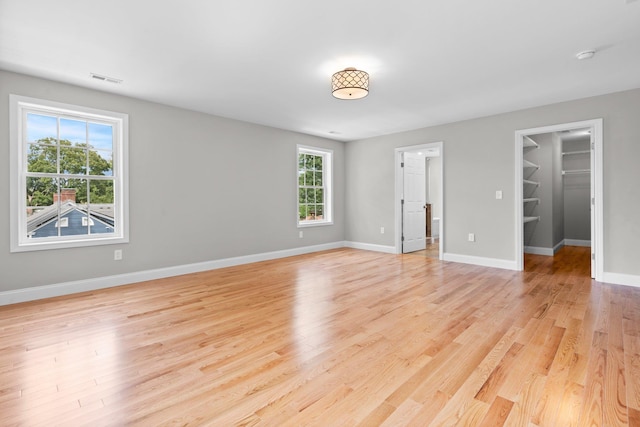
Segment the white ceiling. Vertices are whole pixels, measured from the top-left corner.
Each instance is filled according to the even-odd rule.
[[[292,0],[237,0],[233,1],[173,0],[113,0],[100,2],[75,0],[0,0],[0,68],[236,119],[341,140],[352,140],[640,87],[640,0],[326,0],[319,2]],[[335,100],[330,93],[330,77],[333,72],[352,66],[370,72],[370,95],[362,100]],[[104,83],[90,78],[90,72],[124,80],[121,84]],[[592,48],[598,52],[591,60],[577,61],[575,53]]]

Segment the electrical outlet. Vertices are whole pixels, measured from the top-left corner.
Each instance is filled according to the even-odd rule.
[[[384,227],[381,227],[380,230],[380,234],[384,234],[385,232],[385,231]]]
[[[503,197],[503,192],[501,190],[497,190],[495,194],[495,198],[498,200],[501,200]]]
[[[299,238],[303,238],[303,231],[299,231]]]
[[[123,256],[122,250],[121,249],[117,249],[115,250],[114,251],[114,260],[119,261],[117,260],[122,260]]]
[[[475,234],[473,233],[469,233],[468,236],[468,241],[471,242],[475,242]]]

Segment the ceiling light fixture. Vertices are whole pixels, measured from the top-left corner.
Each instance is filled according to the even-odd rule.
[[[334,73],[332,77],[332,92],[333,96],[339,99],[359,99],[368,95],[369,79],[369,74],[364,71],[359,70],[350,67],[338,72]]]
[[[580,53],[576,54],[576,58],[579,60],[583,60],[590,59],[595,55],[595,50],[585,50],[587,51],[578,52]]]

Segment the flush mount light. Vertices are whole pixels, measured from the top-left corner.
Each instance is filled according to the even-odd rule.
[[[595,54],[595,50],[585,50],[587,51],[578,52],[580,53],[576,54],[576,58],[579,60],[584,60],[592,58]]]
[[[339,99],[359,99],[368,95],[369,78],[369,74],[364,71],[358,70],[354,68],[347,68],[342,71],[334,73],[332,77],[332,92],[333,96]]]

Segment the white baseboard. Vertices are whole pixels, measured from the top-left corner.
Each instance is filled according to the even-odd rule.
[[[283,250],[223,259],[163,268],[129,273],[83,280],[40,286],[8,291],[0,292],[0,306],[5,305],[95,290],[118,286],[145,281],[216,269],[245,264],[287,257],[309,253],[339,248],[347,246],[344,241],[330,243]]]
[[[446,261],[477,265],[481,266],[505,269],[512,270],[518,270],[516,261],[498,259],[456,254],[444,253],[442,258]]]
[[[622,274],[618,273],[604,272],[603,275],[603,282],[609,284],[623,285],[635,287],[640,287],[640,275],[634,275]]]
[[[380,252],[392,254],[396,253],[395,246],[389,246],[372,244],[346,241],[344,246],[350,248]]]
[[[557,244],[552,248],[540,247],[524,246],[524,253],[539,255],[550,256],[554,256],[566,243],[566,239]]]
[[[524,253],[537,255],[552,256],[554,255],[554,251],[553,248],[539,247],[525,246],[524,249]]]
[[[591,245],[591,241],[589,240],[566,239],[565,239],[564,240],[564,245],[569,246],[573,246],[590,247]]]

